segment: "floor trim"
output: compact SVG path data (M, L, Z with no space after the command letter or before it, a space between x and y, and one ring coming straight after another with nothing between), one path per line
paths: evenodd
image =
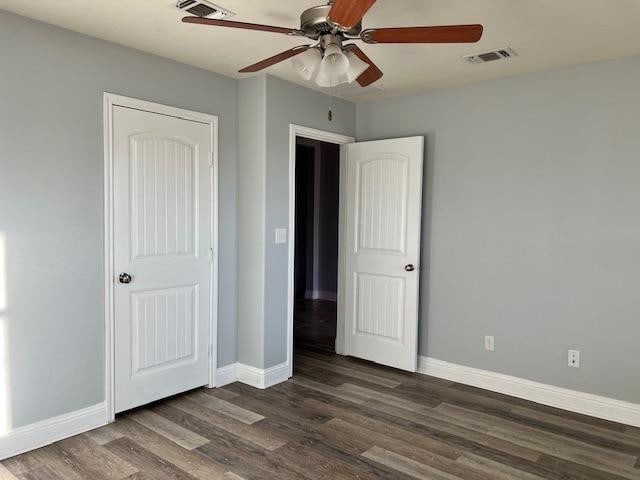
M498 373L455 364L427 357L419 356L418 372L424 374L509 395L542 404L590 416L634 426L640 427L640 405L610 398L549 385L525 379Z
M287 380L290 376L289 371L289 366L286 362L266 369L262 369L242 364L237 363L237 381L257 388L264 389Z
M7 458L32 450L104 425L108 423L108 415L106 401L98 404L41 421L12 430L0 439L0 460Z
M216 374L216 380L215 387L222 387L229 384L233 383L237 381L237 364L235 363L217 369Z

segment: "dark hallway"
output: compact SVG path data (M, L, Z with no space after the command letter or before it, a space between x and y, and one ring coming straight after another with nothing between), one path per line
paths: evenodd
M335 350L337 310L338 224L339 196L339 167L340 151L338 145L298 137L296 148L296 170L295 271L294 346L299 347L315 348L331 352Z

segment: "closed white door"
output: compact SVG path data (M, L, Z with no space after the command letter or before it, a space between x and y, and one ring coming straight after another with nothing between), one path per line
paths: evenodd
M210 125L160 114L114 106L113 117L114 266L115 270L115 411L119 412L207 384L209 376L210 314L210 250L212 218L210 168L212 145Z
M423 137L412 137L350 144L346 146L347 173L345 279L345 354L410 371L416 371L417 360L418 305L423 151Z

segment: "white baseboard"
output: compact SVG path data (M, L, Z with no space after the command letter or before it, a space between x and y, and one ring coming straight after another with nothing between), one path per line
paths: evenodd
M233 383L237 381L237 364L234 363L224 367L218 368L216 372L216 383L215 387L221 387Z
M286 381L290 377L288 364L286 362L266 369L262 369L242 364L237 364L237 379L238 381L257 388L264 389L279 383Z
M632 403L596 395L540 383L529 380L493 372L455 364L427 357L419 357L418 369L420 373L509 395L542 404L578 413L625 424L640 427L640 405Z
M52 443L99 427L108 423L108 416L106 403L99 404L82 409L11 430L5 435L0 438L0 460L14 456Z
M317 299L331 301L337 301L337 293L335 292L317 291L313 290L305 291L305 299Z

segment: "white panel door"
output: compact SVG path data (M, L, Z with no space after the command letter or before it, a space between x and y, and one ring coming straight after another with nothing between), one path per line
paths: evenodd
M345 354L410 371L416 371L417 357L418 306L423 149L423 136L350 144L346 146L347 173L345 279Z
M210 280L211 185L209 163L212 149L209 125L169 116L122 107L113 106L113 152L115 307L115 411L119 412L207 384L209 376Z

